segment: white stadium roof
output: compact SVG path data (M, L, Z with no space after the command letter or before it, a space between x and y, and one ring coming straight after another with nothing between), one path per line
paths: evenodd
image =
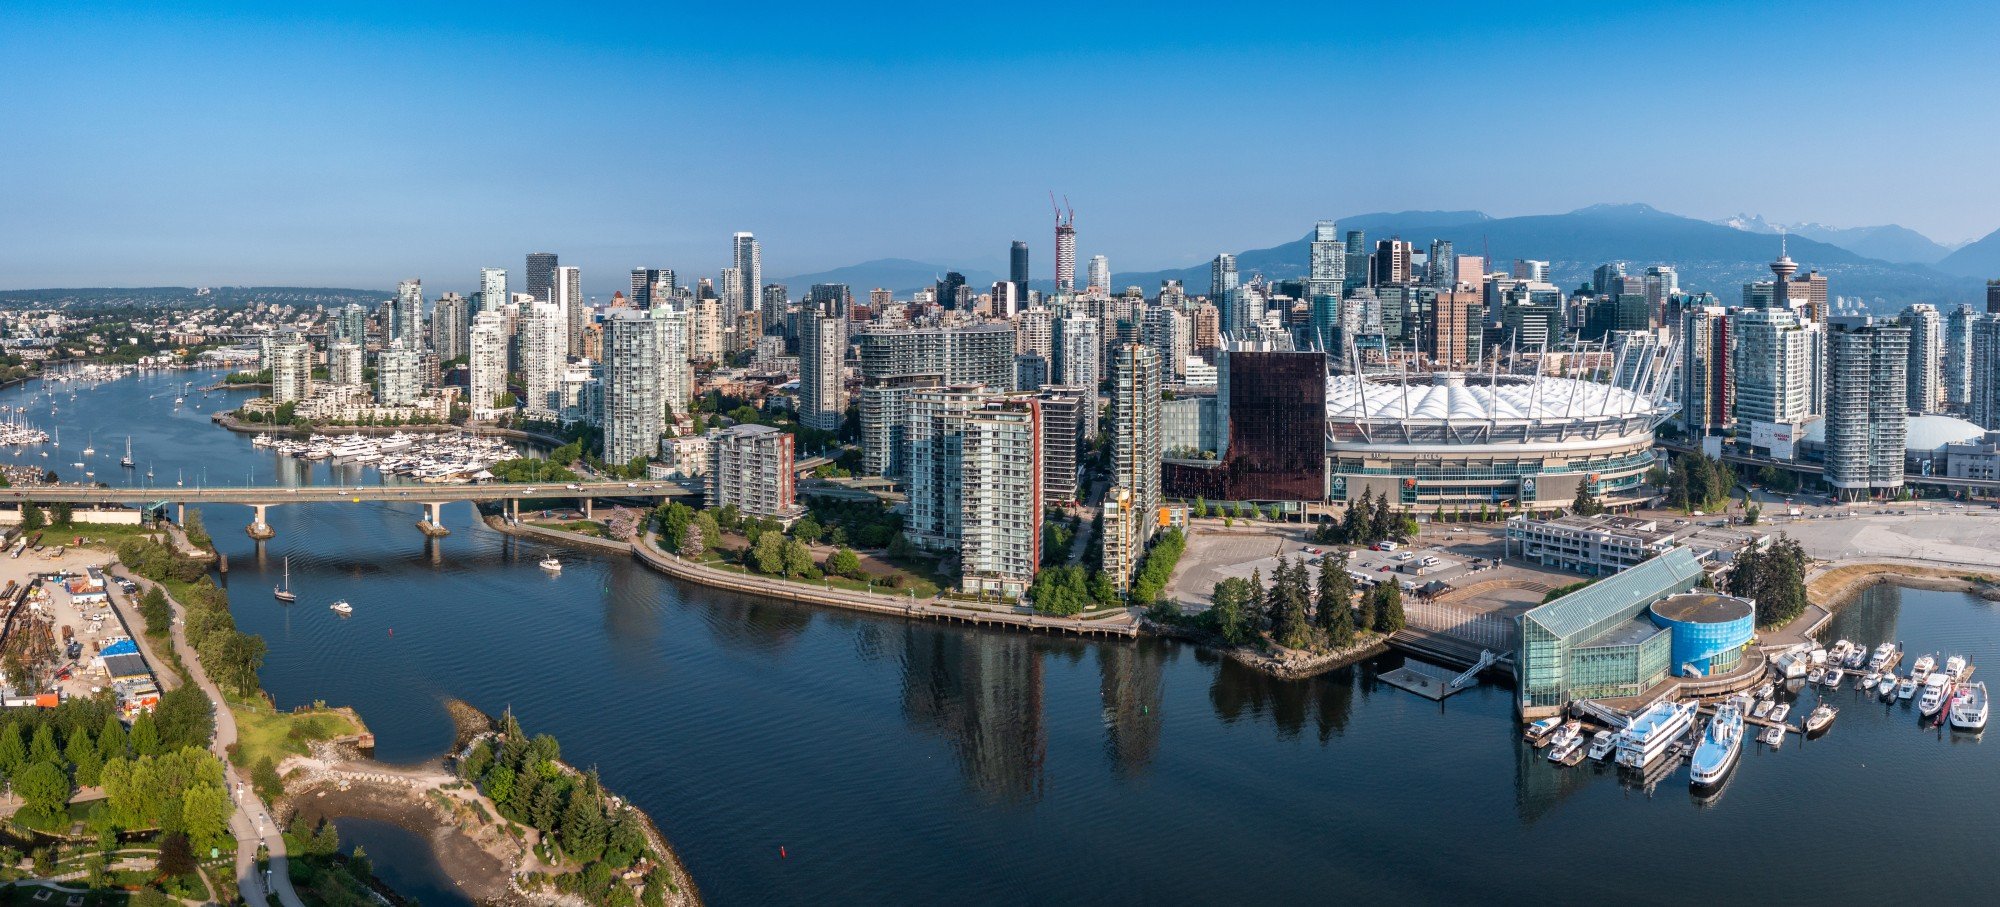
M1614 385L1548 376L1493 376L1438 373L1413 375L1407 386L1396 376L1335 376L1329 379L1326 396L1329 422L1418 423L1473 425L1481 423L1543 424L1662 417L1671 411L1671 405Z

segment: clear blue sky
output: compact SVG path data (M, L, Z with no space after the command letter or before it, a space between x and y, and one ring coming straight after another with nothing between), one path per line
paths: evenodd
M2000 120L1993 64L2000 23L1983 4L1763 3L1636 4L1612 11L1597 3L1074 4L290 4L8 2L0 13L0 287L268 283L386 287L410 275L440 289L469 288L482 264L519 270L525 251L548 249L583 267L591 293L606 293L636 264L707 276L726 264L731 230L756 231L771 278L887 256L1000 271L1009 239L1032 242L1038 278L1049 275L1049 188L1076 205L1080 256L1108 254L1116 271L1192 264L1215 253L1296 239L1318 218L1380 210L1476 208L1501 217L1631 200L1706 219L1744 212L1845 226L1898 222L1951 242L2000 228Z

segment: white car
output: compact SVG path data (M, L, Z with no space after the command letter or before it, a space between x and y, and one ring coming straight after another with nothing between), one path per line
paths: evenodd
M565 487L570 490L581 490L580 486L576 484L569 484Z

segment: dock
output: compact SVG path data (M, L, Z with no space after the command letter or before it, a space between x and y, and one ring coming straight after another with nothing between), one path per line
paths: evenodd
M1441 701L1453 694L1471 686L1476 682L1478 674L1494 662L1495 656L1489 650L1469 669L1461 672L1409 657L1402 666L1379 675L1378 679L1393 686L1435 701Z

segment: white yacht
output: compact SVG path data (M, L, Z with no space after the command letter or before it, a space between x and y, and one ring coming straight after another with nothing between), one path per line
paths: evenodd
M1779 703L1772 710L1768 718L1770 721L1782 724L1788 716L1791 708L1790 703Z
M1864 675L1860 683L1860 689L1866 691L1875 689L1882 679L1879 670Z
M1832 722L1837 715L1838 710L1830 705L1821 702L1804 721L1803 728L1808 734L1814 734L1824 731Z
M1913 677L1904 677L1898 684L1896 688L1896 698L1903 701L1911 700L1915 695L1919 683Z
M1587 754L1588 760L1601 762L1605 760L1611 753L1615 745L1615 736L1611 731L1601 730L1593 734Z
M1968 683L1954 700L1949 712L1949 720L1954 729L1975 731L1983 730L1988 718L1989 702L1984 681Z
M350 616L354 610L350 604L344 600L337 600L329 605L331 610L343 616Z
M1616 763L1625 768L1641 769L1670 748L1690 727L1696 711L1696 704L1662 701L1656 703L1636 717L1630 725L1618 735Z
M1698 787L1711 787L1720 783L1734 766L1740 751L1744 726L1742 715L1734 704L1725 704L1719 708L1713 719L1708 723L1700 742L1696 747L1690 762L1691 785Z
M555 556L551 555L539 561L539 566L543 570L553 574L559 574L562 569L562 564Z
M1811 669L1807 676L1807 683L1816 685L1823 682L1828 673L1827 669L1824 666L1815 664Z
M1880 671L1887 664L1894 653L1896 648L1895 644L1886 642L1874 650L1868 661L1868 668L1872 671Z
M1935 655L1927 654L1918 659L1912 667L1911 677L1920 685L1926 682L1930 674L1934 671L1936 664Z
M1759 700L1752 710L1752 717L1759 719L1765 719L1775 705L1771 700Z
M1928 718L1938 715L1945 705L1951 691L1951 681L1944 673L1933 673L1926 681L1918 700L1918 709L1921 716Z
M1760 741L1774 748L1781 748L1786 732L1783 725L1773 725L1766 728L1759 737Z
M1575 761L1580 763L1582 756L1581 750L1585 744L1585 738L1580 733L1560 741L1552 743L1549 749L1548 759L1553 762L1569 764Z
M1531 723L1524 728L1524 736L1538 747L1547 744L1549 736L1562 725L1563 719L1559 716L1552 716Z
M1963 679L1969 662L1963 657L1958 655L1949 656L1945 663L1944 673L1951 680L1955 682Z
M1844 669L1839 667L1834 667L1827 672L1824 678L1824 682L1827 687L1838 687L1846 675Z

